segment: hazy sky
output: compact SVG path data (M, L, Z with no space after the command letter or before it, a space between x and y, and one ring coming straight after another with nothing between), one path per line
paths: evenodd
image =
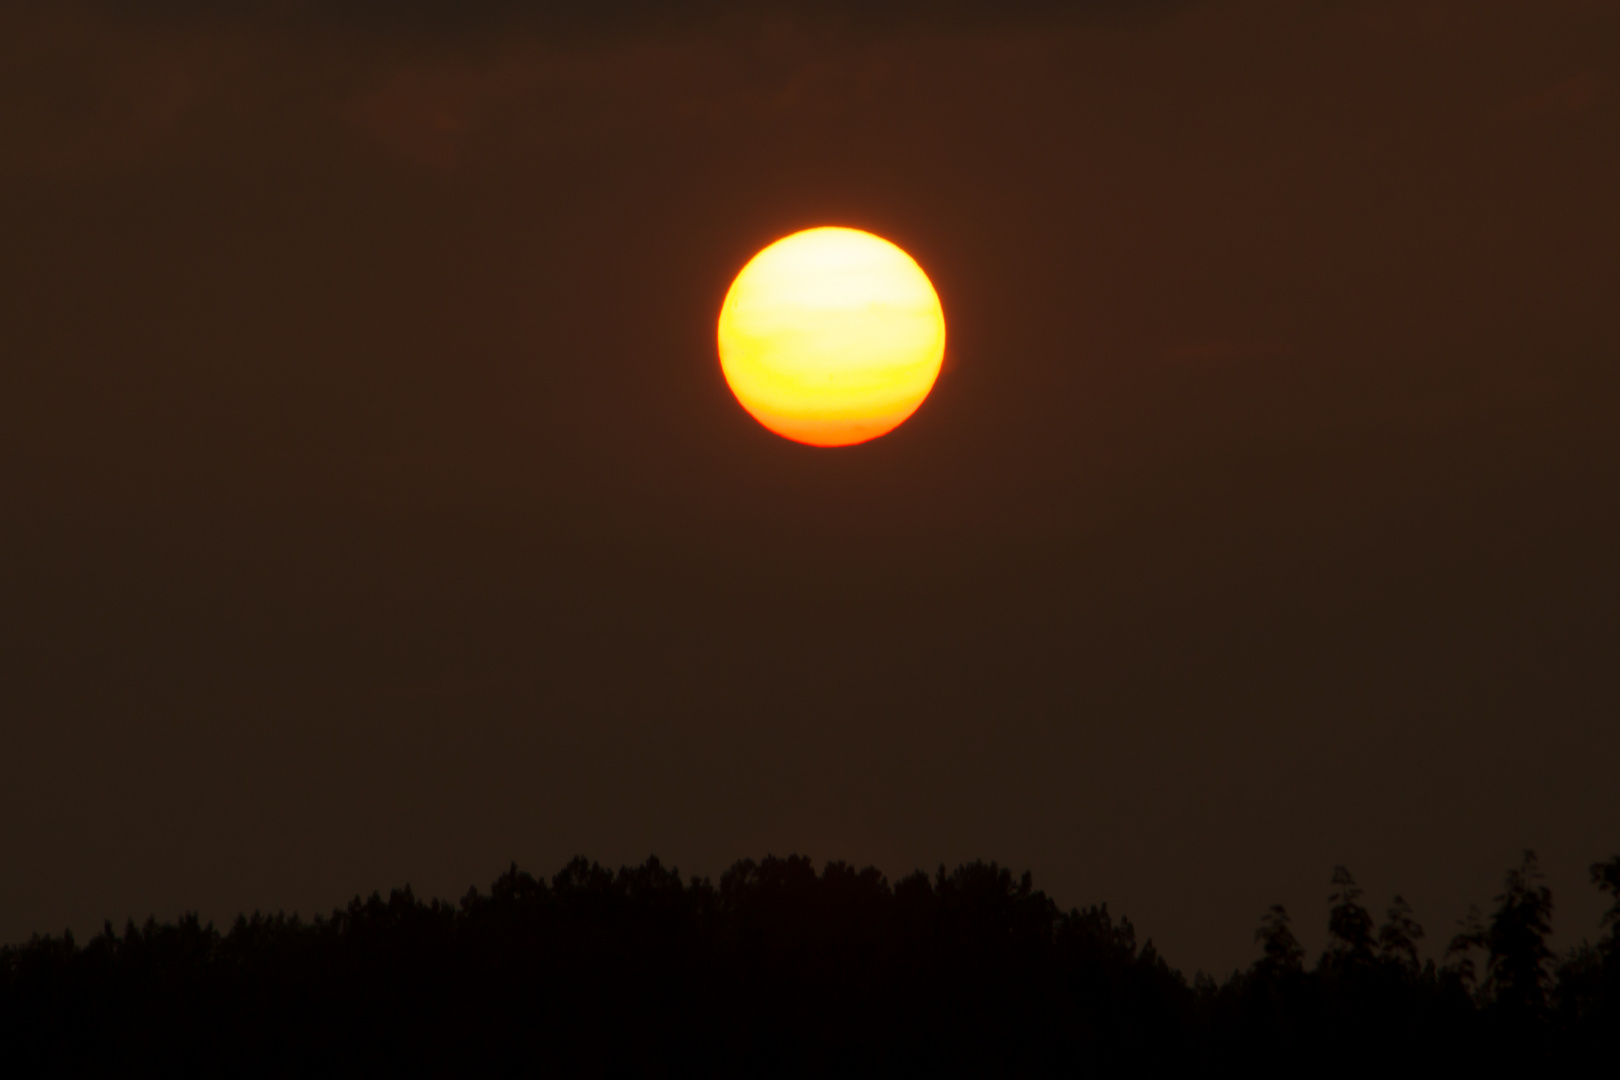
M695 5L333 4L9 3L0 20L0 941L134 915L328 908L378 887L456 896L516 862L544 874L579 852L612 864L658 856L710 876L738 857L795 852L905 871L981 857L1028 869L1065 906L1106 900L1186 970L1248 963L1259 913L1280 899L1317 946L1333 864L1348 863L1379 910L1399 889L1440 945L1527 845L1543 855L1564 941L1598 930L1585 864L1620 851L1620 488L1620 4L1598 0L1323 0L999 5L764 5ZM714 352L713 323L731 276L768 241L818 223L866 227L903 245L934 278L950 325L946 372L918 414L891 436L850 450L811 450L769 435L727 393Z

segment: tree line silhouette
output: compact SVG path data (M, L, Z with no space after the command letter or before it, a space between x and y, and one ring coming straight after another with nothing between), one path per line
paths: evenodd
M984 862L888 882L878 871L796 857L739 861L713 885L651 860L616 872L577 858L547 882L511 867L486 893L473 889L456 904L418 899L408 887L305 921L294 915L240 917L224 934L195 917L106 929L81 947L70 932L0 949L0 1071L8 1075L424 1076L459 1075L843 1077L877 1075L1008 1077L1137 1074L1216 1068L1343 1075L1381 1068L1612 1068L1620 1049L1620 856L1591 867L1592 881L1613 899L1598 939L1556 957L1547 944L1553 901L1528 851L1485 916L1472 911L1438 962L1420 958L1423 930L1399 895L1377 921L1345 867L1332 874L1326 951L1309 966L1282 905L1270 908L1256 933L1259 959L1221 982L1201 974L1190 983L1105 905L1063 912L1024 875Z

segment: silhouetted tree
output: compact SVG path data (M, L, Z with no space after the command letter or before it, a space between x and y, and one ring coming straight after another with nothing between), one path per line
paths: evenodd
M1304 953L1290 927L1290 917L1282 904L1274 904L1262 917L1261 924L1255 933L1255 941L1262 946L1263 954L1256 966L1259 971L1269 975L1281 975L1298 972L1302 969Z
M1520 868L1509 871L1486 932L1486 941L1489 951L1489 966L1485 989L1495 1006L1522 1013L1539 1013L1545 1009L1549 962L1553 958L1544 938L1551 932L1552 900L1550 890L1539 883L1542 878L1534 852L1526 849Z
M1606 861L1593 863L1590 868L1591 882L1610 895L1612 904L1603 916L1600 925L1610 931L1602 947L1611 952L1620 947L1620 854Z
M1381 959L1400 966L1414 975L1419 969L1418 943L1424 936L1424 929L1413 917L1412 908L1398 893L1386 912L1386 922L1379 931L1378 940Z
M1448 976L1471 993L1478 991L1478 974L1473 955L1476 949L1489 951L1489 933L1480 910L1476 905L1470 905L1467 914L1458 921L1459 929L1449 943L1445 955Z
M1373 958L1374 937L1374 922L1372 916L1359 902L1362 892L1345 866L1341 865L1335 868L1332 880L1334 889L1329 898L1330 905L1328 949L1325 959L1335 967L1366 966Z
M1571 950L1558 967L1552 1001L1563 1053L1571 1060L1594 1061L1612 1057L1620 1035L1620 855L1590 866L1591 881L1610 896L1613 902L1598 924L1609 932L1594 945L1586 942Z

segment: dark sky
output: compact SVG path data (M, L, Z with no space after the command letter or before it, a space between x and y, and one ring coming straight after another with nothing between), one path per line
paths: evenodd
M0 19L0 941L150 913L322 910L379 887L455 896L516 862L547 874L577 852L614 864L659 856L711 876L739 857L795 852L906 871L981 857L1028 869L1064 906L1106 900L1188 971L1248 963L1259 913L1280 899L1319 945L1332 866L1348 862L1379 908L1399 889L1441 943L1530 845L1549 870L1562 942L1598 929L1585 864L1620 850L1620 5L1599 0L1329 0L990 5L646 5L452 5L328 4L12 3ZM895 434L850 450L814 450L773 437L740 410L720 378L712 327L730 278L766 242L819 223L866 227L906 247L935 280L949 320L948 366L929 401Z

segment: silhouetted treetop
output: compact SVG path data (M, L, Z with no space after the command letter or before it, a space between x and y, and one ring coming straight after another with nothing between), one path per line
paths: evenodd
M1614 942L1616 934L1620 934L1620 856L1616 856L1604 862L1598 862L1591 865L1590 872L1592 882L1611 897L1613 902L1602 918L1601 926L1611 930L1610 941Z
M1255 941L1262 946L1263 954L1257 965L1257 970L1270 975L1278 975L1297 972L1302 968L1304 953L1290 927L1291 919L1283 905L1275 904L1262 917L1261 926L1255 931Z
M1541 883L1542 877L1534 852L1526 849L1520 867L1507 872L1502 893L1495 898L1498 905L1486 929L1485 942L1490 952L1486 989L1496 1006L1522 1012L1539 1012L1545 1009L1551 951L1544 940L1551 931L1552 900L1550 890Z
M1386 961L1396 963L1414 973L1419 967L1418 943L1425 937L1423 927L1415 920L1410 905L1397 893L1386 912L1386 920L1378 935L1380 957Z
M1373 937L1374 923L1372 916L1359 902L1362 892L1345 866L1341 865L1335 868L1332 880L1333 890L1328 898L1330 904L1328 958L1339 966L1370 963L1373 957L1374 941Z

